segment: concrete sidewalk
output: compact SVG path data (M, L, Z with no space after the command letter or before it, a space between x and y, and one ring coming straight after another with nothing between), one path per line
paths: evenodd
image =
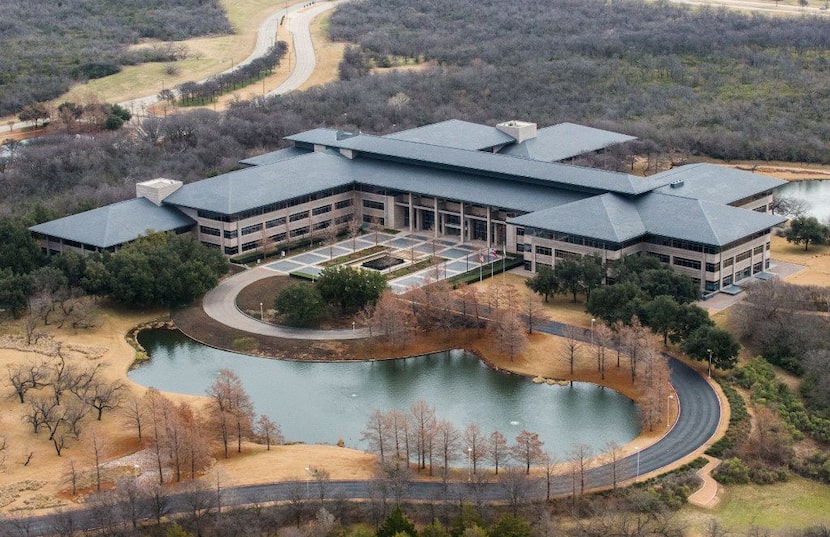
M716 480L711 477L711 473L720 465L721 461L708 455L703 455L709 462L702 468L697 471L697 475L703 480L703 485L695 492L689 496L688 501L690 504L707 509L714 509L719 503L718 493L720 490L720 486Z

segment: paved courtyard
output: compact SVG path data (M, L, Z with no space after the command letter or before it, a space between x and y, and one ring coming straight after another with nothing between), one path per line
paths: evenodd
M484 274L493 264L503 259L503 254L493 249L489 250L482 244L472 244L449 240L445 237L433 239L430 235L422 233L409 234L403 233L394 235L380 232L364 235L354 240L346 239L331 246L320 246L315 249L264 264L262 267L278 274L304 273L317 276L325 268L324 264L334 258L349 254L355 251L367 250L377 244L388 249L386 253L404 260L407 265L414 257L416 261L434 255L445 260L440 263L400 277L390 279L389 284L394 293L401 294L414 287L420 287L429 282L450 278L468 271L478 269Z

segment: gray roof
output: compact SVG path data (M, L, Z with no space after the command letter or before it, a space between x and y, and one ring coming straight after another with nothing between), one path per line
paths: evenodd
M556 186L595 193L611 191L626 194L639 194L669 183L667 179L644 178L622 173L510 157L505 155L443 147L376 136L361 134L328 143L328 146L352 150L382 159L479 174L504 179ZM320 140L318 134L301 133L285 138L291 140L307 143L316 143L309 140Z
M233 214L355 182L415 193L523 211L532 211L581 199L585 193L555 188L549 186L507 182L502 180L470 174L371 159L348 159L333 152L314 152L298 157L228 173L185 185L165 199L165 204L181 206L224 214Z
M538 130L536 137L517 144L507 146L500 151L501 154L534 160L549 162L559 161L595 151L614 145L634 140L637 137L571 123L561 123L556 125L544 128Z
M735 207L700 199L694 199L657 193L652 193L637 199L635 203L643 221L650 234L718 246L723 246L737 240L770 228L787 220L783 217Z
M638 211L632 202L621 196L611 193L592 197L554 208L547 209L524 215L510 220L512 224L550 230L619 243L644 235L647 231Z
M272 164L284 160L307 154L309 152L295 147L290 147L255 156L239 161L241 164L249 166L258 166Z
M725 166L705 163L680 166L651 177L669 183L655 191L667 194L705 200L718 203L729 204L762 192L774 189L785 184L786 181Z
M614 194L597 196L558 207L524 215L510 220L512 224L549 230L619 243L649 234L662 236L716 246L723 246L742 238L782 223L786 218L707 201L656 193L650 193L631 201Z
M386 138L468 150L479 151L515 142L514 138L494 127L453 119L441 122L427 125L386 135Z
M279 161L269 165L252 167L220 175L185 185L165 199L163 203L231 215L307 194L333 188L352 182L351 162L344 157L326 152L314 152L298 157Z
M190 227L195 223L192 219L171 207L157 206L144 197L124 201L30 227L30 231L99 248L108 248L135 240L149 231L164 232Z
M318 128L284 137L287 140L293 141L296 143L322 145L333 147L338 147L338 144L344 139L359 135L360 133L351 132L325 128Z
M351 164L354 180L358 182L403 191L453 200L462 200L470 203L528 212L572 202L583 198L589 194L575 191L541 185L509 182L493 178L404 164L396 164L370 159L355 159Z

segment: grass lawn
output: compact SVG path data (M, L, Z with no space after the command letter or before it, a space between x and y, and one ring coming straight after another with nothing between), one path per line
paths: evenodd
M271 0L221 0L235 34L201 37L179 42L188 48L189 58L167 64L155 63L126 67L120 73L74 86L69 92L54 101L55 105L65 101L86 102L92 99L108 102L121 102L138 97L155 94L165 88L170 88L187 81L200 80L228 69L249 55L255 43L258 28L264 18L286 8L286 2L275 3ZM179 72L171 75L164 72L168 65L174 66ZM290 0L287 5L293 5L297 0ZM243 97L250 97L242 89ZM254 85L259 89L261 81ZM286 37L280 32L280 39Z
M830 525L830 487L798 477L793 477L788 482L769 486L750 485L732 486L726 487L719 507L711 511L688 507L680 513L697 535L706 535L707 526L714 516L724 530L731 535L747 534L752 527L779 530L791 528L803 528L816 525Z

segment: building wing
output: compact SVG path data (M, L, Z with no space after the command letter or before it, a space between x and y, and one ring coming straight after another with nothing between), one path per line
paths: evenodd
M158 206L145 198L135 198L62 218L30 227L30 231L49 237L76 243L95 249L108 249L133 241L150 231L155 232L175 231L191 227L195 223L192 219L172 207Z

